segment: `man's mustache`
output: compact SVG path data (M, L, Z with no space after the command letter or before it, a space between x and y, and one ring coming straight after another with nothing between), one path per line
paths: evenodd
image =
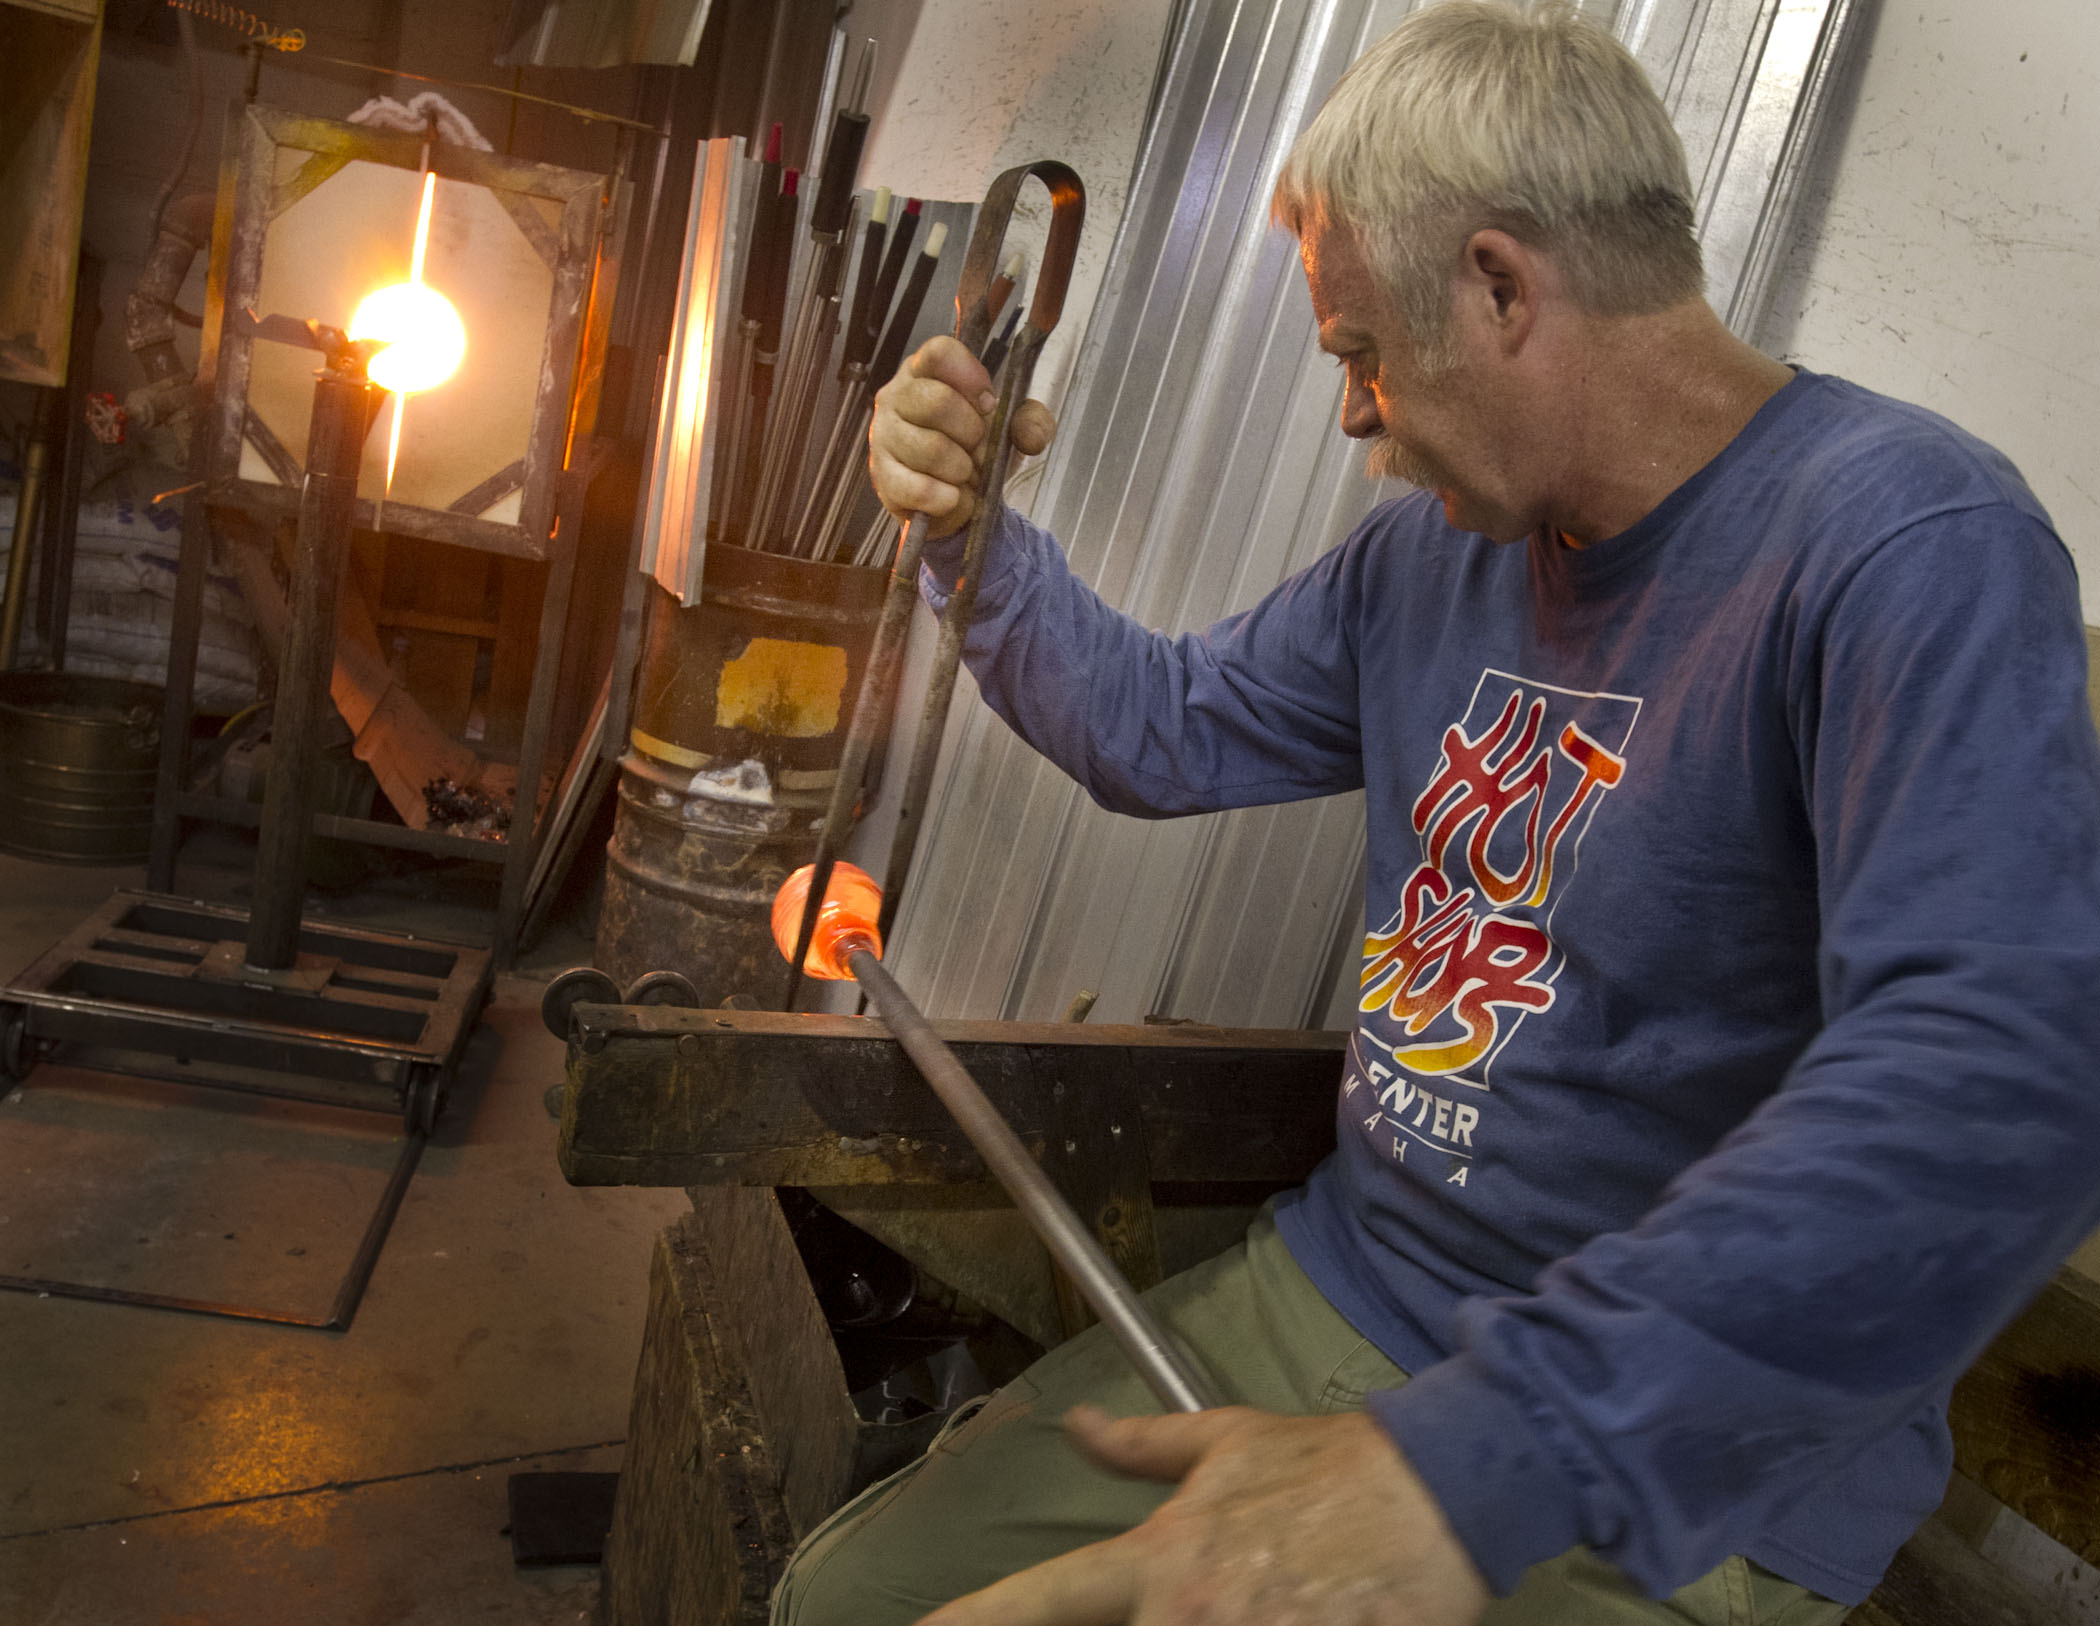
M1449 482L1437 464L1389 435L1382 433L1368 442L1364 465L1367 476L1374 480L1394 479L1419 487L1433 490Z

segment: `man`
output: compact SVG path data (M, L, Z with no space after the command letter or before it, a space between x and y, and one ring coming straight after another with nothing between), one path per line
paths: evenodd
M804 1545L776 1600L780 1621L1022 1626L1106 1622L1824 1626L1861 1598L1946 1484L1946 1393L1988 1338L2094 1223L2100 1027L2100 785L2073 568L2040 508L2003 457L1934 416L1774 362L1734 340L1705 305L1682 152L1650 87L1616 43L1566 11L1457 0L1415 13L1350 71L1291 154L1276 211L1299 237L1321 343L1345 368L1344 432L1372 443L1370 467L1420 485L1248 613L1178 640L1133 625L1071 578L1051 537L1002 514L967 651L988 702L1107 806L1153 816L1366 788L1368 857L1360 1016L1339 1096L1337 1153L1226 1256L1159 1288L1153 1302L1238 1404L1196 1417L1107 1416L1074 1403L1153 1409L1098 1333L1069 1343ZM881 395L870 458L883 501L953 529L967 516L988 380L953 342L935 341ZM935 598L957 568L953 541L928 567ZM1032 415L1015 438L1035 450L1050 426Z

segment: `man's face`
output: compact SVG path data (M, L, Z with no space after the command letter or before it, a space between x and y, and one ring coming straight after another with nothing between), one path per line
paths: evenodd
M1452 525L1509 541L1529 529L1491 499L1484 416L1477 409L1475 382L1462 353L1437 357L1434 368L1425 368L1419 350L1373 279L1352 231L1340 226L1314 225L1301 238L1301 256L1319 326L1319 347L1342 362L1346 381L1340 427L1350 437L1370 441L1364 468L1372 478L1398 478L1437 494ZM1453 349L1460 348L1460 335L1452 333Z

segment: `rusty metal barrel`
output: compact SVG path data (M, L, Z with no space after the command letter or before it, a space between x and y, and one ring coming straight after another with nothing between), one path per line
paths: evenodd
M143 861L150 844L163 691L151 684L91 675L20 671L0 673L0 850L48 861L118 865Z
M646 972L673 969L690 979L704 1005L778 1006L785 994L787 968L769 933L771 899L790 871L808 860L829 798L887 582L887 571L814 562L716 544L706 552L700 603L688 606L651 583L628 750L623 758L594 962L624 988Z

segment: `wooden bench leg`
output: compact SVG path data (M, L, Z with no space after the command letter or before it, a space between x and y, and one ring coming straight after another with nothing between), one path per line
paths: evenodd
M1162 1266L1151 1192L1151 1159L1134 1079L1134 1064L1126 1054L1120 1067L1098 1068L1085 1078L1060 1076L1056 1056L1044 1052L1038 1066L1050 1077L1051 1108L1042 1161L1046 1170L1134 1290L1144 1292L1162 1281ZM1061 1268L1054 1279L1064 1333L1072 1336L1094 1322L1093 1312Z
M651 1261L649 1308L613 1525L604 1550L603 1626L757 1626L765 1621L771 1591L797 1541L844 1498L851 1471L857 1424L838 1356L772 1190L722 1186L692 1190L695 1212L662 1232Z

